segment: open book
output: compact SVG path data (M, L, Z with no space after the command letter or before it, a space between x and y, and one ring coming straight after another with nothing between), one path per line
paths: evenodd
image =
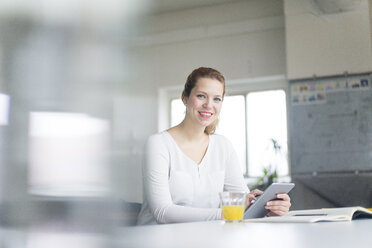
M355 219L368 218L372 218L372 212L365 208L361 207L346 207L342 208L332 208L322 209L300 210L290 211L283 216L268 217L264 218L249 219L245 219L244 222L318 222L341 221L350 221Z

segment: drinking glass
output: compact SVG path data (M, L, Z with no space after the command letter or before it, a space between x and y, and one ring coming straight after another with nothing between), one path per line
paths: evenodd
M221 201L221 206L224 219L227 222L238 222L242 221L244 213L245 208L246 196L247 192L242 192L238 191L240 192L221 192L219 193Z

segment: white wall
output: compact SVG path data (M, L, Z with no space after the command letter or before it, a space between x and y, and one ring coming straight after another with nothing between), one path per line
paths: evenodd
M349 74L367 72L372 70L370 20L368 7L340 13L327 14L323 13L317 4L310 0L285 0L286 39L287 59L287 75L289 79L308 78L314 75L321 76L342 75L346 70Z
M369 12L369 17L370 31L371 47L371 54L372 52L372 0L368 0ZM371 55L372 57L372 54Z
M143 153L143 146L146 139L150 134L157 132L158 100L158 89L162 87L183 85L188 74L194 69L201 66L213 67L219 70L225 75L227 82L234 79L264 77L275 75L284 75L286 71L285 56L285 37L282 1L272 0L263 1L246 1L187 10L144 17L136 38L131 40L131 45L128 49L130 65L127 80L123 87L124 95L118 95L114 108L118 110L115 116L115 125L119 127L114 135L116 139L116 168L118 177L115 181L117 195L131 201L141 201L141 164ZM126 192L124 188L132 188L133 192Z

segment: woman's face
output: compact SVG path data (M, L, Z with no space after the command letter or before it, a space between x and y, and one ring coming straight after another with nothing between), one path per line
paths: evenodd
M207 78L199 78L197 81L196 86L192 89L189 97L184 98L184 102L186 105L186 118L189 118L195 122L205 127L209 125L218 118L222 106L223 94L223 84L219 81L215 79Z

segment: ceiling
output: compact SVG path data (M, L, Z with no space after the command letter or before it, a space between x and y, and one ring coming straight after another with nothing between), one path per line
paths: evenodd
M158 14L166 12L177 11L207 6L228 3L246 1L253 1L251 0L153 0L148 1L148 3L149 12L152 14Z
M148 0L146 1L148 13L153 14L158 14L167 12L176 11L201 7L220 4L237 2L246 1L253 1L251 0ZM317 6L321 13L326 14L331 14L351 11L362 10L368 7L368 0L307 0Z
M185 10L186 9L190 9L208 6L229 3L249 1L254 1L252 0L142 0L144 4L143 6L145 7L143 12L146 14L154 15L168 12ZM319 12L319 14L334 14L352 11L355 11L368 9L368 0L304 0L307 1L314 6Z
M41 16L45 19L58 20L69 22L80 19L81 12L86 17L96 18L98 23L108 20L119 20L123 16L130 16L139 13L154 15L164 13L215 5L241 2L258 1L267 1L265 0L107 0L103 1L99 0L34 0L30 1L16 0L0 0L0 17L15 14L29 14L37 16ZM320 14L329 14L360 10L368 8L368 0L302 0L305 2L311 3Z
M344 12L361 10L368 9L368 0L313 0L314 2L318 7L321 12L325 14L332 14Z

